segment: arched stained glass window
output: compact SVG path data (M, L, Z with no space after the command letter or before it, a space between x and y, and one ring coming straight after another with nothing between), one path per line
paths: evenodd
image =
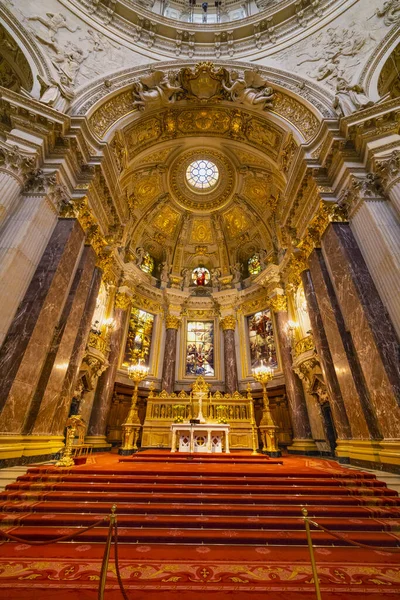
M194 285L200 286L204 286L208 284L210 280L210 273L208 269L204 267L196 267L192 272L192 281Z
M154 261L150 254L146 251L143 256L143 258L142 262L140 266L141 270L145 272L150 274L153 272L154 268Z

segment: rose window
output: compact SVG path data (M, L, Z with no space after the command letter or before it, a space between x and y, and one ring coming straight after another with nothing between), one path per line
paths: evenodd
M219 173L217 166L212 162L208 160L196 160L187 167L186 174L186 178L189 185L198 190L206 190L215 186L218 181Z

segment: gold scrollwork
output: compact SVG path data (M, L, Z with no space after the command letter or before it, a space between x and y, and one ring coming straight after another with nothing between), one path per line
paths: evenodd
M273 312L287 312L287 297L284 295L277 295L270 298L270 306Z
M220 325L223 331L231 330L235 330L236 326L236 319L234 315L228 315L226 316L220 320Z

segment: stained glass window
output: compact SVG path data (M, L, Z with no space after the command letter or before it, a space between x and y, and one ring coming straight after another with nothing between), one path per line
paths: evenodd
M261 270L260 254L256 253L248 259L248 270L250 274L250 275L254 275L258 274Z
M210 273L208 269L204 267L196 267L192 272L192 280L193 284L199 286L203 286L208 284L210 280Z
M272 320L270 310L265 310L248 317L248 325L250 348L250 359L252 368L259 366L262 360L268 367L277 368L277 357Z
M154 315L141 310L137 308L132 308L130 316L128 332L122 366L127 367L131 364L140 360L142 364L148 366L149 362L154 319Z
M186 367L185 374L188 376L214 376L215 372L214 367L214 325L213 321L208 322L204 321L188 321L187 326L186 353Z
M154 261L150 254L146 251L143 255L143 259L141 264L140 266L141 270L145 272L150 274L153 272L154 268Z
M217 183L219 176L219 172L217 166L209 160L198 160L193 162L187 167L186 176L188 183L193 187L199 190L205 190L213 187Z

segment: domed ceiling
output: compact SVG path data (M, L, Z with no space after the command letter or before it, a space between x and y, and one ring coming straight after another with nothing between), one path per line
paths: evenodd
M172 276L181 277L183 269L204 266L210 270L218 268L223 276L228 276L236 262L244 265L243 276L249 275L245 266L252 255L261 250L267 261L275 261L279 243L275 223L275 211L286 182L280 159L282 149L290 140L290 135L271 122L253 144L240 143L234 136L236 109L200 105L190 107L190 119L185 113L188 108L174 109L175 126L172 127L173 114L169 108L143 116L115 134L112 146L119 157L121 173L120 185L130 207L133 221L125 256L126 262L133 261L138 248L144 248L156 262L155 277L162 262L170 264ZM167 122L174 131L165 141L159 121ZM174 127L180 123L180 132ZM257 145L264 146L263 152Z

